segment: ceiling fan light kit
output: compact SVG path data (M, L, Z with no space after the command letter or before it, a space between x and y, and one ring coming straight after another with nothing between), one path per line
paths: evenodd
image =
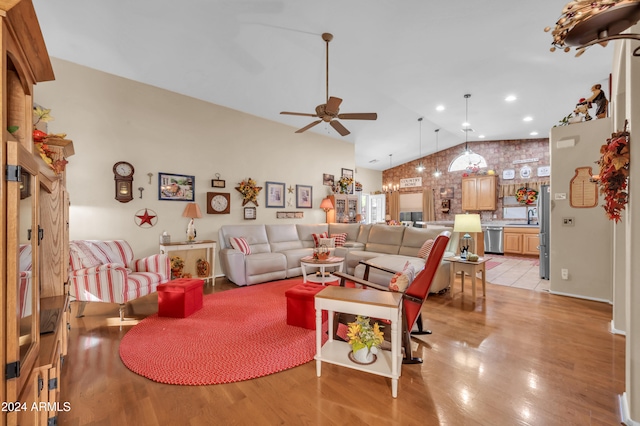
M571 50L570 46L576 46L576 57L582 55L587 48L595 44L599 44L605 47L610 40L629 39L640 40L640 34L619 34L640 21L640 0L572 0L563 7L562 14L553 30L549 27L544 28L545 32L551 31L553 38L551 50L553 52L558 48L567 52ZM640 56L640 48L636 48L633 53L634 56Z
M323 33L321 38L325 41L326 47L326 103L318 105L315 109L315 114L283 111L279 114L313 117L319 118L319 120L314 121L302 128L297 130L295 133L302 133L311 128L324 121L332 127L343 137L351 133L336 119L349 120L377 120L377 113L339 113L339 108L343 100L337 97L329 97L329 42L333 39L333 35L329 33Z

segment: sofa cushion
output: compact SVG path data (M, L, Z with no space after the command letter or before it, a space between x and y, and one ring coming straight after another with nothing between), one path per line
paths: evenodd
M325 246L328 248L334 248L337 246L337 242L335 238L320 238L319 241L319 247L324 246Z
M371 224L367 224L365 225L361 225L359 229L358 235L356 239L356 242L360 243L365 244L368 242L369 233L373 225Z
M433 239L434 241L443 230L439 229L420 228L410 227L405 227L405 230L399 250L398 254L402 255L420 257L419 252L427 239ZM450 228L446 230L450 230Z
M272 252L270 247L265 225L225 225L220 228L219 235L221 242L221 249L226 248L232 248L230 240L231 237L242 237L246 239L251 248L251 254Z
M329 235L334 234L341 234L343 233L347 234L346 240L355 242L358 238L360 231L362 225L358 223L330 223L328 229Z
M326 232L328 236L328 224L324 223L325 224L297 224L296 227L298 234L298 238L302 243L303 247L311 248L315 247L315 242L311 234L321 234Z
M432 239L428 239L428 240L424 242L418 253L418 257L425 259L428 257L434 244L434 240Z
M252 254L251 253L251 248L246 239L242 237L231 237L230 240L232 247L246 255Z
M347 233L340 233L336 234L330 234L330 238L333 238L335 241L335 247L342 247L346 243L347 237Z
M299 238L295 224L282 224L280 225L266 225L266 230L272 252L282 252L288 250L303 248L303 245Z
M322 232L324 233L318 233L320 234L313 233L312 236L314 243L314 247L319 247L320 243L320 239L326 238L330 237L329 236L327 232Z
M375 252L381 254L398 254L400 246L402 242L404 230L409 228L384 225L378 225L372 227L369 233L369 237L365 247L367 251Z
M389 289L396 292L404 292L407 287L411 284L415 277L416 273L414 266L408 261L407 261L404 266L402 271L395 274L392 277L389 284Z

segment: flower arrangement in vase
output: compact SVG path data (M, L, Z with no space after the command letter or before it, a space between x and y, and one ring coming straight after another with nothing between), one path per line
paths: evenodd
M171 278L173 279L182 278L183 276L184 260L179 256L174 256L170 258L171 268Z
M349 188L353 183L354 181L352 177L344 176L343 176L338 180L338 184L340 189L340 193L342 194L346 194L350 192Z
M348 324L348 330L347 335L352 349L353 361L362 364L370 364L376 361L375 355L384 339L380 325L376 322L372 325L369 317L363 316L357 316L356 321Z

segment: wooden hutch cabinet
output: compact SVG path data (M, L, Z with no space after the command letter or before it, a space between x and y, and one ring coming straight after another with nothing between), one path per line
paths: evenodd
M471 176L462 178L462 211L495 211L497 203L497 177L494 175L483 175L481 176Z
M328 197L332 202L335 208L327 213L327 223L356 223L356 215L360 213L360 193L357 191L355 195L345 194L333 194Z
M4 225L0 230L3 247L0 256L0 272L5 279L0 298L0 335L0 355L5 371L0 389L0 397L4 403L0 425L38 425L55 424L55 402L59 402L59 372L67 350L69 309L67 282L68 246L68 214L69 198L65 188L65 171L55 172L43 159L33 140L33 90L36 83L55 79L52 67L31 0L0 1L0 12L2 71L0 104L2 108L1 142L3 147L0 156L4 178L0 184L0 212ZM73 155L73 143L65 139L47 140L54 161Z

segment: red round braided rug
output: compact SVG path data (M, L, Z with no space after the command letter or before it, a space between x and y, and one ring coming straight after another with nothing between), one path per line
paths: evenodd
M143 320L129 331L121 340L119 352L124 365L133 372L160 383L183 385L205 385L227 383L251 379L279 372L311 361L315 353L315 331L286 324L286 302L285 291L295 285L302 283L302 279L294 279L239 288L204 296L203 308L186 318L170 318L153 315Z

